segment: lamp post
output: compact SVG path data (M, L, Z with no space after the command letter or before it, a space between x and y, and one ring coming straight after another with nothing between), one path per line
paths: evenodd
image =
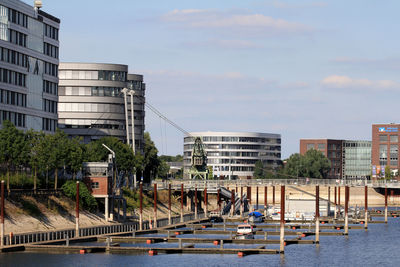
M135 156L135 133L134 126L135 128L134 117L134 104L133 97L135 93L134 90L129 90L128 93L130 95L131 107L131 129L132 143L132 147L133 153ZM136 188L136 168L133 175L134 181L134 188Z

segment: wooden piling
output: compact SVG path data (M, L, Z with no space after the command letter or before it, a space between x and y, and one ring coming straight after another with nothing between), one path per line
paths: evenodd
M180 216L181 214L180 218L181 216L180 220L181 224L184 220L183 219L183 204L184 190L184 186L182 182L181 184L181 212Z
M76 223L75 228L76 232L75 237L79 237L79 181L77 181L76 184Z
M340 189L341 189L339 185L338 188L338 212L340 216L341 210L341 205L340 207L341 203L341 199L340 201L341 194Z
M348 232L348 212L349 196L349 187L347 186L345 186L345 233L347 236Z
M328 186L328 199L327 210L328 208L327 213L327 215L330 216L330 212L331 200L330 202L331 198L330 186Z
M316 185L316 202L315 219L315 228L316 226L315 235L315 239L316 243L319 243L319 229L320 225L319 218L319 185Z
M195 187L195 197L194 195L195 199L195 220L199 219L198 218L198 206L197 191L197 187Z
M267 207L268 209L267 200L267 186L265 186L264 189L264 215L266 218L267 214Z
M272 195L273 199L273 206L275 206L275 186L272 187L273 191L272 189L273 193Z
M235 196L235 192L232 188L231 193L231 216L233 217L235 213L235 199L234 194Z
M171 183L169 183L168 186L168 223L170 224L172 223L171 216Z
M334 219L338 218L337 217L337 188L335 185L334 190Z
M368 188L366 184L365 187L365 222L364 227L365 225L365 230L369 229L368 228Z
M256 190L256 210L258 210L259 206L258 207L259 201L259 188L257 185Z
M2 180L1 183L1 208L0 229L0 239L1 237L0 246L3 247L4 245L4 210L5 206L4 205L5 201L4 200L5 197L4 192L4 180Z
M155 182L154 187L154 225L153 225L155 229L157 226L157 185Z
M385 220L385 223L389 222L388 221L388 203L387 199L388 195L387 192L387 185L385 188L385 218L384 216Z
M281 187L281 201L280 206L281 204L280 224L280 251L283 252L284 250L284 236L285 220L284 222L285 214L285 187L283 184Z
M247 196L249 207L250 212L251 210L251 202L252 204L251 197L251 187L247 186Z
M244 212L243 197L243 188L241 185L240 189L241 187L240 200L240 216L242 216Z
M204 190L204 207L205 217L208 217L208 204L207 197L208 199L207 191L207 187L205 187Z
M141 180L140 185L140 191L139 200L140 204L139 215L139 229L142 230L143 230L143 184Z
M220 194L221 190L219 187L217 190L217 200L218 208L218 212L221 213L221 198Z

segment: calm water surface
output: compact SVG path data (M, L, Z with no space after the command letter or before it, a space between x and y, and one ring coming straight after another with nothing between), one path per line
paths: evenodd
M105 254L54 254L28 253L24 252L0 254L0 266L55 266L59 267L66 266L188 266L307 266L395 266L400 265L400 218L389 218L389 224L369 224L369 230L349 230L349 237L339 236L321 236L320 245L290 245L285 248L285 255L252 255L240 258L235 255L161 254L152 257L145 254L127 255ZM277 245L270 245L266 248L277 248ZM381 218L373 218L377 220Z

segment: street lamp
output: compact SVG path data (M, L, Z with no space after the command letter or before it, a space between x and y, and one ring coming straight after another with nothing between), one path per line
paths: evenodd
M125 120L126 136L127 144L130 145L129 136L129 124L128 117L127 100L127 93L130 91L126 88L123 88L121 92L124 94L124 100L125 116Z
M134 127L135 129L134 116L134 104L133 97L135 93L134 90L129 90L128 93L130 95L131 107L131 129L132 143L132 147L133 153L135 156L135 132ZM134 188L136 188L136 168L133 175L134 177Z

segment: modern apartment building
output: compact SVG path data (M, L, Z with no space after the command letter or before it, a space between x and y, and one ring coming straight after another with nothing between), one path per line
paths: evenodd
M184 177L188 177L187 173L191 166L191 156L194 143L194 137L201 137L206 151L208 160L207 165L212 167L214 176L235 179L235 178L244 179L253 177L254 168L256 161L262 161L266 167L272 169L278 167L281 163L281 134L241 132L193 132L188 136L184 137Z
M372 124L372 173L373 177L378 177L385 176L385 167L389 166L391 171L393 175L398 175L399 165L399 136L400 124L389 123L391 124Z
M57 126L58 77L59 53L59 39L58 41L60 23L59 19L41 10L39 6L33 7L19 0L1 0L0 5L0 123L5 120L9 120L20 129L27 129L42 130L46 132L54 132Z
M300 139L300 154L304 155L308 150L313 149L321 151L331 162L331 168L327 178L336 179L358 179L369 178L371 174L371 141L347 140L319 139Z
M128 142L132 144L132 131L131 100L133 99L135 147L137 151L143 151L144 143L144 120L145 86L142 75L132 74L128 74L128 66L117 64L83 63L60 63L59 80L59 102L58 107L59 123L59 127L69 135L82 137L85 143L107 136L114 136L126 142L128 137Z

